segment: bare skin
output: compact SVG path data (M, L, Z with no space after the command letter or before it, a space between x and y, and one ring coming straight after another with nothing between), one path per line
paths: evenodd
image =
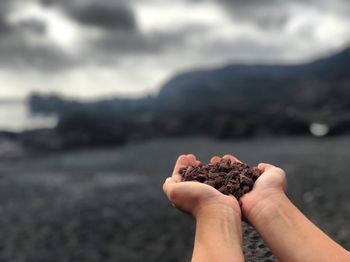
M192 155L183 155L178 158L172 177L167 179L163 187L164 191L174 206L183 211L192 214L196 221L196 231L194 248L192 261L196 262L207 261L221 261L223 262L244 261L242 248L241 212L238 201L233 197L224 195L215 189L207 185L195 182L181 182L181 177L178 172L180 168L190 166L197 166L200 162Z
M194 166L199 164L194 155L182 155L177 162L172 177L167 179L163 188L171 202L182 211L192 214L196 220L196 234L194 251L192 261L243 261L242 247L241 214L254 226L279 261L293 262L304 261L308 262L331 261L350 261L350 253L330 238L307 219L290 201L285 194L287 183L285 172L281 169L269 164L262 163L257 166L263 173L256 182L252 191L241 198L241 209L236 199L222 194L209 186L195 182L181 182L181 176L177 173L181 167ZM238 161L238 159L231 155L226 155L222 158ZM221 157L214 157L210 162L214 163L220 161Z
M256 182L252 191L241 198L243 215L254 226L278 260L284 262L294 262L301 261L305 262L340 261L350 261L350 253L330 238L305 217L292 203L285 194L285 190L287 184L285 172L279 168L269 164L261 163L258 167L264 172Z

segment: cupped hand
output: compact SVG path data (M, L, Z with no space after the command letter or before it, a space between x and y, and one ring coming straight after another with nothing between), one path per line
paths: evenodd
M227 196L210 186L199 182L181 182L182 177L179 173L180 169L192 166L198 166L200 163L193 154L188 155L181 155L178 159L171 177L167 178L163 186L163 189L169 199L175 207L196 217L200 214L207 211L212 212L219 212L225 209L233 210L235 214L241 216L241 213L238 201L232 196ZM220 157L215 157L210 161L213 163L220 160Z
M271 203L278 197L284 194L287 187L286 173L282 169L267 163L261 163L257 167L263 172L256 181L252 190L241 197L239 200L243 217L249 220L249 216L253 209L259 209L263 208ZM232 161L230 162L242 162L232 155L225 155L224 158ZM211 162L214 163L221 160L217 157L214 157Z
M286 174L281 168L265 163L259 163L258 168L263 172L256 181L254 185L253 190L244 195L240 199L241 209L244 217L249 219L249 217L253 210L261 209L267 206L273 202L277 197L284 195L287 187L287 183Z

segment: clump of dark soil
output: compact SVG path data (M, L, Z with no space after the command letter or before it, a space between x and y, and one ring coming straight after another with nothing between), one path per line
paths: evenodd
M232 162L229 160L223 159L215 164L200 165L196 167L189 167L180 169L179 173L182 175L182 181L195 181L209 185L213 187L222 193L228 195L233 195L238 199L250 191L251 191L255 182L262 172L256 167L250 167L246 164L238 162Z

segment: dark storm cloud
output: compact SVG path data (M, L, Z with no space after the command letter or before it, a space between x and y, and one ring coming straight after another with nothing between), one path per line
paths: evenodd
M287 2L293 2L291 1L265 0L264 1L254 0L247 1L241 0L220 0L216 2L220 2L226 13L233 17L236 20L244 21L266 30L282 28L288 21L289 17L288 8L286 8Z
M233 18L234 23L238 21L249 23L264 30L281 30L288 22L291 17L291 7L297 5L316 10L324 10L328 12L333 12L335 15L349 17L350 7L350 0L290 0L286 1L282 0L187 0L193 3L212 2L221 6L226 13Z
M8 44L4 44L0 42L0 68L10 68L18 70L27 69L32 69L39 70L45 72L49 72L60 71L68 67L68 68L73 66L78 65L78 61L72 57L68 56L58 48L53 47L48 45L44 46L32 45L26 42L22 41L22 42L18 40L8 41Z
M7 34L11 32L11 28L10 26L4 18L4 16L3 18L0 12L0 36L3 35Z
M112 57L116 54L110 54L111 50L102 50L102 44L101 47L90 45L88 50L83 54L78 54L68 53L58 46L53 44L37 41L34 42L30 40L46 34L47 26L43 21L32 19L23 20L14 24L8 22L7 17L13 10L11 5L16 3L16 1L0 1L0 67L7 68L27 68L43 70L47 72L64 70L84 64L94 53L98 54L107 53L104 57ZM135 41L145 43L137 29L134 14L130 8L115 1L111 4L99 2L90 4L85 1L83 5L76 4L80 1L59 1L47 0L42 2L46 7L59 8L70 18L78 21L81 26L91 26L105 29L106 33L102 34L101 41L111 35L115 35L114 40L117 41L117 47L128 53L132 53L135 49L142 50L143 46L136 46ZM148 47L143 48L148 50Z
M197 41L207 34L208 28L203 25L193 26L186 24L181 25L181 16L177 22L178 30L171 28L145 33L141 31L137 23L137 18L133 9L133 4L140 0L35 0L45 8L56 9L88 31L93 28L101 29L99 37L84 39L84 46L76 53L68 53L53 44L44 44L38 45L29 41L28 35L33 36L44 35L46 31L46 26L44 22L37 20L31 20L23 21L14 25L8 23L5 16L12 12L11 3L21 0L0 0L0 66L13 67L30 67L42 70L68 70L72 67L78 67L87 63L92 64L100 64L114 63L130 56L157 55L162 56L172 52L182 54L194 47L189 40L198 37ZM289 5L296 3L310 5L315 8L331 8L338 14L350 6L348 0L336 0L332 1L320 0L293 0L289 1L271 0L182 0L187 3L204 2L211 2L217 4L232 17L232 23L249 23L256 28L264 30L273 30L277 32L276 37L283 32L283 28L291 17ZM232 57L241 56L242 60L250 58L277 58L283 55L284 46L272 43L259 42L259 39L227 39L216 42L203 42L202 48L191 51L203 54L205 59L212 57ZM311 28L303 33L312 38ZM147 0L147 4L156 6L156 1ZM333 2L335 7L330 7ZM188 5L189 11L192 6Z
M130 32L122 31L106 34L103 37L91 42L89 48L90 50L94 50L92 57L94 60L106 64L115 62L116 58L120 59L131 54L136 55L141 58L143 56L168 54L172 52L174 53L179 53L179 50L186 50L189 46L188 39L196 34L204 34L208 28L200 25L192 25L190 26L185 26L173 31L159 31L146 34L139 32ZM112 53L115 56L111 56Z
M46 31L46 26L44 22L37 19L30 19L24 20L18 23L9 23L8 19L8 15L12 13L13 11L13 5L17 3L17 1L15 0L9 1L11 0L0 0L0 35L3 35L3 37L14 34L19 34L23 33L30 32L37 34L42 34Z
M82 27L95 27L102 29L98 38L88 38L78 53L67 53L57 46L45 44L41 45L29 42L28 35L43 35L46 31L46 25L40 21L36 20L31 20L23 21L8 28L13 32L0 40L0 66L7 67L28 67L48 71L52 71L69 70L70 68L83 65L87 63L92 64L113 64L129 56L139 56L157 54L161 54L173 48L184 48L188 37L205 29L200 26L186 26L174 31L168 30L149 33L144 33L139 30L137 25L135 16L131 6L127 6L119 1L113 1L103 0L94 3L85 1L47 0L41 0L43 7L60 9L68 18L75 20Z
M63 0L41 0L41 3L45 6L57 7L64 11L67 16L83 25L88 26L92 26L97 27L108 30L136 30L137 24L134 13L132 9L128 4L128 1L109 1L105 0L95 1L79 1L75 0L71 1Z
M89 5L74 9L69 11L69 15L74 19L78 21L83 24L90 26L94 26L107 29L119 29L134 30L136 27L136 22L135 17L131 9L125 6L121 5L114 6L102 5L99 3L94 3Z
M43 21L36 19L26 19L16 23L9 23L7 16L13 12L13 4L16 4L16 1L0 1L0 68L15 68L20 69L21 67L32 68L43 70L54 70L63 66L64 65L73 64L73 60L67 56L59 49L50 45L46 45L42 44L40 45L32 43L29 38L35 38L44 35L46 31L46 25Z
M46 33L47 29L47 27L45 23L44 22L37 19L27 19L29 20L24 20L14 26L13 25L13 30L18 31L22 33L29 33L35 35L43 35Z
M190 2L195 3L212 2L221 6L226 13L230 15L234 18L240 20L247 21L261 27L270 28L278 27L284 24L288 19L287 13L284 7L289 3L296 1L303 1L301 0L292 0L288 1L274 0L187 0Z
M56 47L48 44L40 44L31 42L29 38L35 38L40 37L46 33L46 24L39 20L33 19L27 19L29 20L24 20L16 24L7 24L8 30L1 35L0 33L0 68L14 68L19 69L23 68L32 69L37 69L45 71L61 70L63 67L72 66L78 62L71 57L66 55L63 51Z
M7 34L11 31L11 27L8 23L5 16L9 8L9 1L0 1L0 36L6 34Z

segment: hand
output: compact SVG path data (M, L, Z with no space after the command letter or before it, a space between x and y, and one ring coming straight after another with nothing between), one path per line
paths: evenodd
M199 182L181 182L181 176L178 171L182 168L185 168L189 166L198 166L200 163L193 154L189 155L182 155L178 158L172 176L166 180L163 186L163 189L169 199L175 207L183 211L191 214L195 217L197 217L201 214L205 213L209 214L210 213L214 214L226 210L232 211L241 218L241 213L238 201L232 196L228 196L221 193L217 190L210 186ZM218 161L218 157L213 157L212 162Z
M256 181L254 185L253 190L246 194L242 196L240 200L242 212L245 218L249 219L251 215L257 214L264 208L268 207L269 204L273 203L274 200L284 194L287 187L286 173L282 169L267 163L259 163L258 168L263 172L261 175Z
M254 185L253 190L244 195L240 198L241 210L246 219L252 210L263 202L266 204L270 201L276 196L284 194L287 186L286 174L282 169L267 163L259 163L258 168L263 172L260 176L256 181ZM226 155L225 158L229 159L233 162L237 161L242 162L232 155Z

